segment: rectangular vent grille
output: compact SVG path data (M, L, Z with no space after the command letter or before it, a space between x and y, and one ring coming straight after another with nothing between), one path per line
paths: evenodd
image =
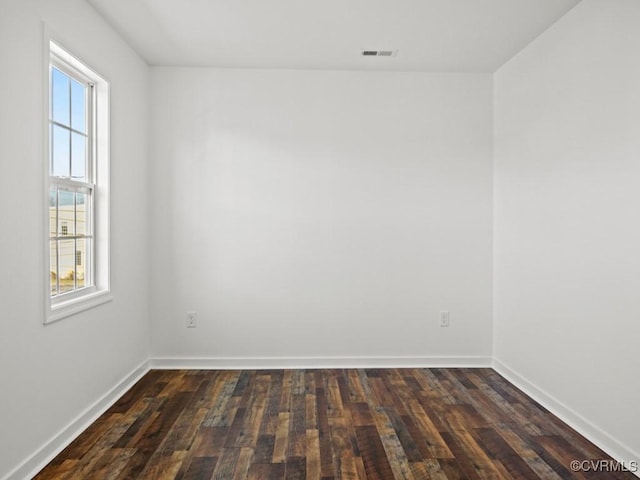
M363 50L361 53L362 56L371 57L375 56L382 57L392 57L396 55L397 51L391 50Z

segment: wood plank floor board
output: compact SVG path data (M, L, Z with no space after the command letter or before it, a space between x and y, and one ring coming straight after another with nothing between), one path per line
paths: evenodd
M266 479L273 480L281 480L285 478L285 474L286 464L257 464L255 463L250 466L247 476L248 480L262 480ZM200 477L203 478L210 478L208 477Z
M187 462L184 463L185 467L184 473L180 473L176 476L176 480L188 480L209 479L213 474L218 458L214 457L196 457L191 459L187 466Z
M502 437L492 428L479 428L474 430L476 438L479 438L479 444L487 454L491 458L502 463L512 478L519 479L533 479L538 478L536 474L530 467Z
M573 472L570 467L571 460L611 460L607 455L491 369L420 369L371 369L263 370L223 371L194 370L150 371L34 478L41 480L147 480L246 480L401 480L588 479L635 480L630 472Z
M361 451L367 479L376 480L392 479L395 478L392 471L381 440L378 432L375 426L363 426L361 427L356 427L356 435L360 451Z
M285 480L304 480L306 477L306 457L288 457L286 464L283 465L285 474ZM269 477L262 477L265 478L271 478Z

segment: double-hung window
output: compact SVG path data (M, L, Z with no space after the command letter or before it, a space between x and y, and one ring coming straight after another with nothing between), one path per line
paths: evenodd
M108 273L108 86L104 80L57 45L51 41L50 48L48 90L48 120L47 124L49 144L47 159L48 178L47 187L48 305L47 321L53 321L104 302L109 292Z

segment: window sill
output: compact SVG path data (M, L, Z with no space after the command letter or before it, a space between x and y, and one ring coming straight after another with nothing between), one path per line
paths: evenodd
M50 307L44 323L49 324L57 321L109 302L113 300L113 296L109 290L102 290L63 302L58 303L55 305Z

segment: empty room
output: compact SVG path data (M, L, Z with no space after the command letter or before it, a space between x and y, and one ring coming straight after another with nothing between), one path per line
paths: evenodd
M414 479L634 479L640 471L640 0L46 0L0 0L0 225L0 479L238 479Z

